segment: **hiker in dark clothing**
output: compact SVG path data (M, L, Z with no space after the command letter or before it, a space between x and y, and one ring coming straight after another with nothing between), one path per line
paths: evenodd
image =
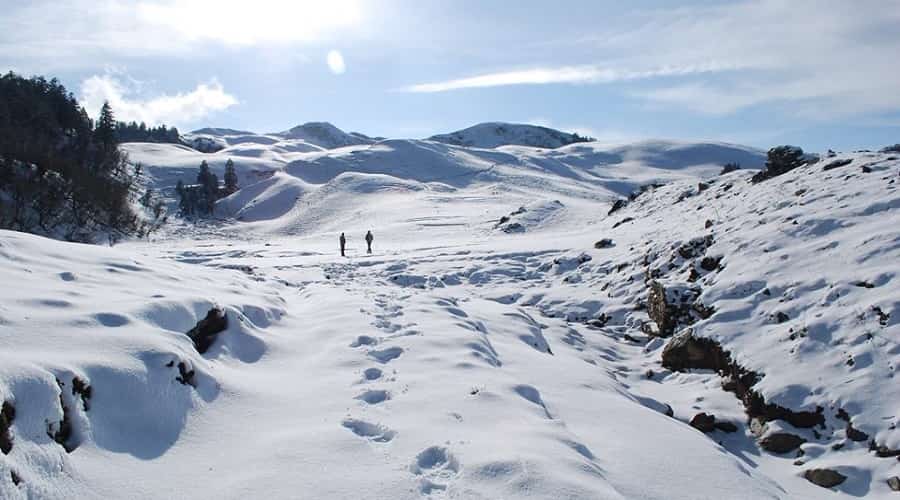
M345 251L346 239L344 233L342 232L339 239L341 256L344 257L345 255Z
M368 248L367 253L370 254L372 253L372 242L374 238L370 229L365 236L365 239L367 243Z

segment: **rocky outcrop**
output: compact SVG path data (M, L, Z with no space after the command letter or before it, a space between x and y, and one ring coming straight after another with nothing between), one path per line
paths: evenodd
M712 309L705 306L699 301L700 288L681 284L663 285L660 281L654 280L650 282L647 300L649 318L654 321L658 329L656 332L644 331L649 334L655 334L661 337L670 337L679 327L691 325L699 319L705 319L713 313Z
M219 307L213 307L208 312L204 319L200 320L191 330L187 332L188 337L192 340L197 350L200 354L205 354L214 342L218 334L226 329L228 324L227 316L224 310Z
M783 420L798 428L807 428L824 425L823 408L817 407L815 411L796 411L768 402L752 388L762 377L758 374L744 368L734 362L730 353L722 349L720 344L714 340L695 336L693 330L686 329L671 339L662 351L662 366L674 371L682 371L692 369L711 369L719 373L726 381L722 388L735 394L742 402L749 417L758 418L762 421Z
M824 488L830 488L842 484L847 478L846 476L832 469L820 468L822 469L812 469L805 471L804 476L810 482Z
M12 436L10 432L10 428L15 418L15 407L9 401L4 401L0 410L0 450L4 454L9 454L12 448L13 442Z

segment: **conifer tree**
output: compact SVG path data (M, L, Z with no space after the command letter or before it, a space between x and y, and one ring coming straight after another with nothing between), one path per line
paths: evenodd
M238 179L235 168L234 163L231 159L228 159L225 166L224 179L225 188L224 186L226 196L236 192L239 188L238 183Z

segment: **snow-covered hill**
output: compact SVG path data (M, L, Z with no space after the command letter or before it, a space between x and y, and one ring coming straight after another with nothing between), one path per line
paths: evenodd
M556 148L578 142L582 142L586 139L575 134L562 132L551 128L533 125L497 122L487 122L478 124L452 133L435 135L429 138L429 140L460 146L482 148L494 148L505 145L517 145L541 148Z
M218 202L219 220L190 224L175 220L151 241L132 241L110 248L66 244L20 233L0 232L0 281L18 285L0 290L0 415L0 498L122 497L419 498L893 498L892 481L900 481L900 393L894 379L899 357L900 159L890 153L841 153L759 183L749 180L765 159L758 150L729 144L650 141L631 144L576 143L551 149L517 145L466 147L430 140L389 140L331 148L268 133L276 142L235 141L214 154L166 144L125 144L131 159L144 163L150 185L166 193L179 179L191 181L203 159L218 173L229 158L236 163L243 189ZM189 335L211 309L223 311L228 324L203 353ZM337 234L348 236L347 258L337 255ZM374 232L374 254L366 254L363 234ZM734 162L745 169L721 175L722 164ZM844 479L827 490L811 481ZM205 130L226 139L246 132Z
M354 133L347 133L327 122L308 122L285 131L276 134L272 134L280 137L284 139L297 140L301 140L307 143L315 145L325 149L332 149L340 147L364 144L372 144L374 140L362 134Z

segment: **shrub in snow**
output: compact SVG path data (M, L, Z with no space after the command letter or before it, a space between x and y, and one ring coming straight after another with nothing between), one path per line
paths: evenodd
M740 164L731 162L730 163L726 163L723 167L721 173L720 171L720 175L724 175L737 170L741 169L741 168Z
M752 177L751 181L755 183L784 174L807 163L807 158L802 149L798 147L786 145L776 147L769 150L767 155L766 168Z

